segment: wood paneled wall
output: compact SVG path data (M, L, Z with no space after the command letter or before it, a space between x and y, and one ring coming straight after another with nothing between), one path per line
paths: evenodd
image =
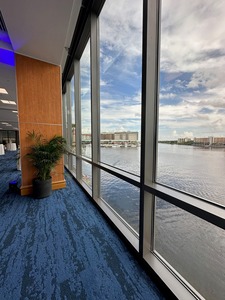
M47 139L52 137L55 135L62 135L62 107L61 78L60 67L24 56L16 54L16 76L17 86L18 108L19 119L20 141L21 163L22 180L21 195L31 194L32 190L32 180L35 176L35 170L26 157L25 157L29 149L29 142L27 139L27 131L33 131L41 133ZM61 160L52 175L53 189L65 187L64 173L63 160Z

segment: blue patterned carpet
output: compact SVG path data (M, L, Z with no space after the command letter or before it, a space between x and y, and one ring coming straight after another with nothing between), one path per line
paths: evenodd
M116 234L107 223L96 208L68 174L66 174L67 187L62 190L54 191L51 197L45 199L37 200L30 197L22 197L8 190L10 180L20 179L20 171L16 171L16 152L7 152L5 156L0 156L0 264L0 300L39 299L79 299L101 300L112 299L147 299L164 299L160 292L139 265Z

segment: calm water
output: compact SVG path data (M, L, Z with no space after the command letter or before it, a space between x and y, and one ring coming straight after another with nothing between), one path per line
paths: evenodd
M225 299L225 236L224 231L158 198L156 202L155 227L155 250L161 255L187 280L207 299ZM176 188L220 204L225 205L225 149L209 149L197 148L190 146L181 146L175 145L159 144L157 180L162 183ZM105 172L101 172L101 196L138 232L139 190L131 185ZM101 161L135 174L139 174L140 148L101 148ZM90 175L90 168L82 171L87 175Z
M225 186L224 182L225 178L225 148L215 149L207 149L194 147L190 146L159 144L158 159L158 168L157 181L164 184L203 198L219 203L225 206ZM140 148L101 148L101 160L104 162L132 173L139 175L140 165Z

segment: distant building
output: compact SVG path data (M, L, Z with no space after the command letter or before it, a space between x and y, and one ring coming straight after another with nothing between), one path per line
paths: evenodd
M125 132L125 131L123 132L119 132L101 133L101 138L102 142L104 140L111 141L109 140L124 141L137 142L138 140L138 132L133 132L129 131Z
M114 135L114 140L132 141L135 141L135 143L138 139L138 132L133 132L130 131L126 132L115 132Z
M179 144L183 144L191 141L191 139L186 137L187 138L178 138L177 144L178 143Z
M213 143L216 144L225 145L225 137L214 137Z
M135 141L135 143L138 139L138 132L130 132L126 133L128 134L128 140L131 141Z
M101 140L114 140L114 133L101 133Z
M89 134L82 134L82 141L91 141L92 137L91 138L91 134L87 133Z
M194 143L196 144L200 144L209 145L211 140L210 137L197 137L199 138L194 138Z

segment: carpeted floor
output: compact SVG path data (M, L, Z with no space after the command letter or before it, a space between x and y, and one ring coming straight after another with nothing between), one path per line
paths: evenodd
M20 179L20 171L16 171L16 152L7 152L6 155L0 156L0 259L0 300L63 299L88 299L93 300L120 299L139 299L146 300L164 299L160 292L141 268L96 208L72 179L68 173L66 173L67 186L64 190L54 191L51 197L45 199L37 200L30 197L22 197L8 190L8 185L11 180Z

